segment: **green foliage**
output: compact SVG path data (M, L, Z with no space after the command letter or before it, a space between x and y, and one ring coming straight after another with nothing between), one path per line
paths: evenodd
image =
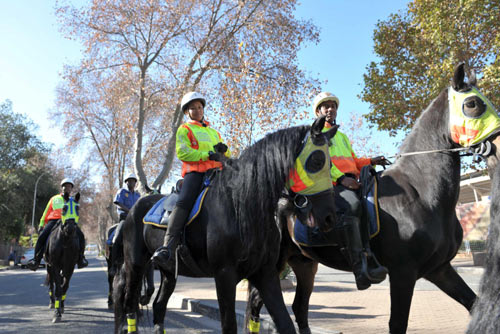
M362 100L371 104L371 111L365 116L369 122L375 124L380 130L388 130L393 136L400 130L409 131L422 111L441 90L448 86L455 66L460 62L465 62L467 71L475 70L479 78L479 88L496 106L500 105L500 30L500 3L496 0L469 0L465 1L447 0L415 0L410 2L405 12L391 15L386 21L379 21L374 32L374 50L380 60L372 62L367 66L364 78L365 86L360 96Z
M34 186L38 176L45 172L44 167L49 149L33 134L35 127L26 117L13 113L11 101L7 101L0 104L0 240L8 240L18 237L25 232L25 226L31 225ZM56 192L49 177L39 183L38 195L45 201L43 205L48 201L49 195ZM42 208L36 206L40 218Z

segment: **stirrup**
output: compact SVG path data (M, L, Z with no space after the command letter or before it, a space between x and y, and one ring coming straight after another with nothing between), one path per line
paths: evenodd
M34 259L32 259L28 261L26 265L27 268L33 271L36 271L38 268L40 263L41 262Z

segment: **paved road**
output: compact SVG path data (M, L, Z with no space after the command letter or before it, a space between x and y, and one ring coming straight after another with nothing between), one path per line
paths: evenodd
M82 270L76 270L71 281L62 322L57 324L51 322L53 311L48 309L49 300L46 285L44 287L45 269L40 269L36 272L21 268L17 269L0 271L0 333L102 333L113 333L114 321L113 313L107 309L107 289L106 272L103 266L103 261L95 258L89 258L90 266ZM220 328L219 322L175 307L169 309L166 325L170 333L220 333ZM150 308L140 331L148 332L152 322L152 315Z

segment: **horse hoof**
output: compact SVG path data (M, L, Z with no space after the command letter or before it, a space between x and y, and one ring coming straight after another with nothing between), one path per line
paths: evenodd
M50 303L49 305L49 309L54 309L55 307L54 303Z
M52 319L52 323L58 323L62 321L62 320L61 316L57 316Z
M143 306L148 305L151 298L151 296L147 295L142 295L140 298L140 304Z
M157 334L164 334L164 329L163 325L156 324L154 327L154 332L152 333Z

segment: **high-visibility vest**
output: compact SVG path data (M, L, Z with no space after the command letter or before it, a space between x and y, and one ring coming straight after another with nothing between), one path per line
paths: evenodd
M61 218L63 225L67 220L72 219L77 223L78 223L79 219L79 205L78 203L74 201L73 197L70 197L68 201L64 205L62 211Z
M49 201L46 207L40 220L40 222L39 226L42 227L47 224L48 220L57 220L61 218L62 211L64 204L64 199L61 193L57 195L53 196Z
M215 152L213 146L222 141L220 134L214 129L209 127L209 123L205 121L202 123L192 120L181 125L177 131L176 136L176 149L177 157L183 162L182 171L182 176L191 172L204 172L210 169L223 167L221 162L209 160L209 152ZM229 157L229 150L224 154Z
M352 149L351 144L346 135L339 131L337 131L334 137L330 141L329 153L332 164L330 171L333 184L336 184L336 180L340 177L346 174L351 174L358 178L362 167L371 164L371 158L358 158ZM324 132L328 131L331 126L329 123L325 123Z

